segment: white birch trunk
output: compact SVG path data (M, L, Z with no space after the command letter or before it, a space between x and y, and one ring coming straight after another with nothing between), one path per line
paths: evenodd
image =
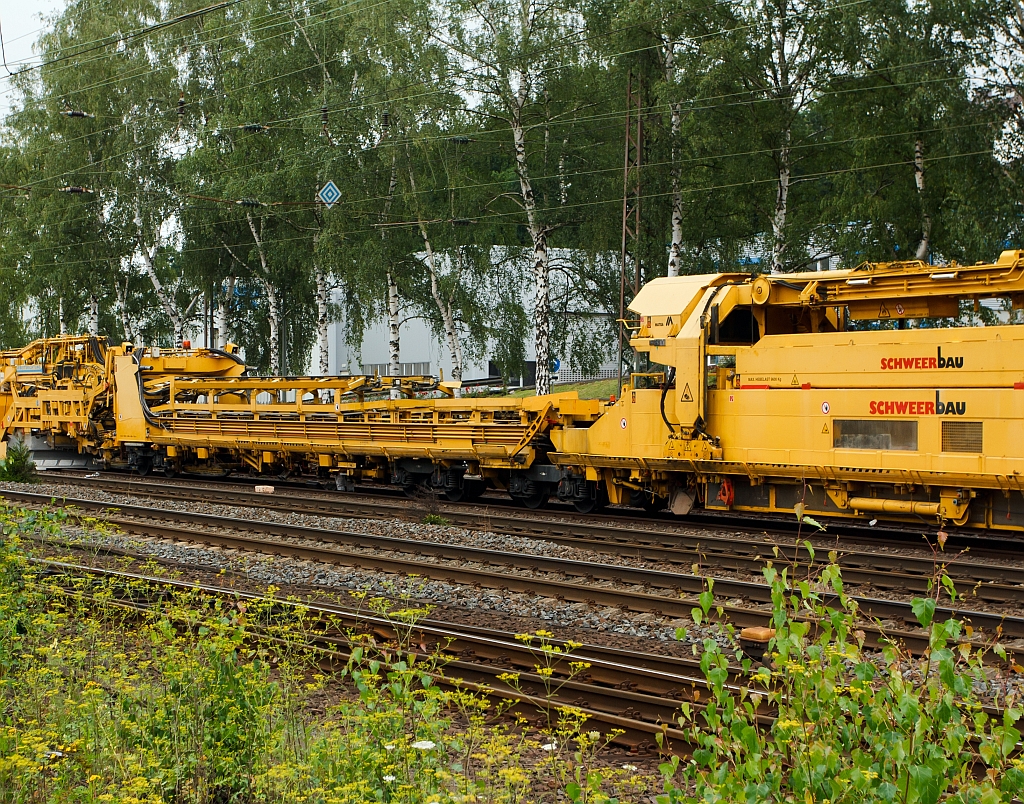
M276 289L269 280L262 281L267 298L269 313L270 341L270 360L269 371L272 376L279 376L281 372L280 359L280 331L281 319L279 299Z
M142 242L139 242L139 251L145 272L151 284L163 310L172 323L173 331L174 346L179 346L183 338L183 332L184 326L182 318L171 296L161 282L157 274L154 263L155 251L152 255Z
M126 285L123 289L119 281L115 281L115 288L117 303L124 335L125 341L134 344L137 340L129 317L127 303L127 279Z
M932 226L932 220L927 211L925 196L925 183L924 144L919 137L915 142L914 165L914 177L921 210L921 238L916 250L915 259L923 261L927 259L930 251L930 237Z
M670 102L671 165L670 171L671 187L670 222L671 237L667 273L670 278L681 274L682 250L682 242L683 198L681 184L681 167L679 163L679 138L681 133L682 105L678 102ZM676 71L674 60L674 51L675 43L663 35L663 47L664 69L666 83L675 84Z
M565 152L569 143L569 138L567 137L563 140L562 149L559 159L559 178L560 204L564 207L568 202L568 194L571 184L568 180L566 174L566 159Z
M393 378L390 393L390 399L401 399L400 383L398 379L401 375L400 350L400 329L399 310L400 312L398 285L392 272L388 269L387 274L388 308L389 336L389 376Z
M216 332L215 348L224 350L231 339L230 334L231 324L230 315L231 303L234 293L235 276L231 275L223 282L223 290L217 294L214 311L214 325Z
M449 300L444 299L440 291L435 255L425 225L421 222L420 227L426 249L428 270L430 274L431 292L442 318L444 329L450 352L452 367L452 381L461 382L463 375L463 353L461 344L452 306ZM455 395L458 399L462 396L461 389L455 389Z
M459 382L463 379L463 353L450 299L444 299L440 291L436 257L427 228L421 217L418 223L426 254L426 265L430 278L431 293L442 319L446 337L449 347L452 366L452 380ZM410 160L409 169L410 188L414 197L417 195L414 172ZM455 389L456 399L462 396L461 389Z
M251 215L247 211L246 216L248 224L256 245L262 273L259 278L267 296L270 334L269 343L270 358L269 369L271 375L276 376L280 375L281 345L280 333L281 325L281 317L278 293L270 277L270 270L262 239L262 221L258 230Z
M549 257L546 228L541 225L537 219L536 201L529 174L524 127L522 121L522 111L526 103L528 83L526 73L520 73L520 85L513 104L511 124L514 145L516 173L519 180L521 200L527 215L528 226L533 244L532 270L535 284L535 305L534 310L536 369L536 395L543 395L550 392L550 308L549 281Z
M66 325L63 301L62 297L58 297L58 315L59 335L66 335Z
M393 400L401 399L400 377L401 373L400 350L400 301L398 283L390 267L386 272L387 290L387 301L389 336L389 375L392 379L389 397ZM382 222L387 219L398 183L397 149L393 159L387 195L381 217ZM382 227L381 232L382 242L386 237L386 229Z
M92 335L99 335L99 301L97 297L94 293L90 293L89 300L89 306L88 333Z
M786 247L786 228L788 213L788 198L792 170L791 163L791 130L787 129L783 132L783 146L779 152L777 167L778 172L776 201L772 221L772 263L771 272L777 274L783 272Z
M330 319L329 312L329 289L326 272L318 265L314 264L314 274L316 289L317 315L317 337L319 348L319 372L322 377L329 374L329 340L328 335Z
M802 80L798 78L796 86L791 79L791 59L799 61L802 51L808 46L792 39L789 18L789 0L783 0L778 5L779 17L775 20L771 36L772 58L772 68L770 80L774 88L775 97L786 104L784 113L789 121L781 133L782 141L778 151L776 164L777 175L776 199L772 217L772 242L771 273L781 273L784 269L784 259L787 251L786 230L788 219L788 202L792 173L792 120L797 114L794 93L799 91Z

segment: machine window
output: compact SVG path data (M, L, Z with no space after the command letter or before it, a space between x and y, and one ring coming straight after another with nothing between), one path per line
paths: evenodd
M834 448L856 449L916 451L918 447L918 421L876 420L834 420L833 425Z
M941 452L981 453L983 444L983 422L975 422L943 421L941 435Z

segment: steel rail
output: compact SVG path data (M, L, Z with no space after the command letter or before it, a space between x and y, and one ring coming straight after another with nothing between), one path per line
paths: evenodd
M708 687L706 680L668 669L652 668L647 663L687 666L697 663L682 658L630 652L630 663L621 662L621 649L549 640L563 648L561 659L586 663L587 674L558 680L557 688L540 697L528 685L545 687L545 678L519 668L537 667L536 652L510 633L472 626L454 626L426 618L413 625L418 639L409 640L409 652L422 660L433 650L448 655L442 670L431 673L439 685L470 690L486 696L515 702L511 711L530 720L530 706L537 713L570 706L607 727L610 741L636 750L648 749L669 754L692 748L684 733L670 726L683 699L699 710L705 705L693 691ZM276 605L312 611L337 634L318 633L306 644L331 663L323 669L333 670L349 661L351 649L363 635L380 636L386 641L398 638L395 620L330 603L279 599L226 587L39 558L29 560L55 571L146 581L160 586L254 601L271 601ZM759 728L769 729L776 719L773 710L759 702L753 719ZM725 687L733 694L742 691L743 674L732 667ZM123 605L140 611L153 608L151 604L103 599L103 605ZM508 666L519 679L515 687L502 678ZM1003 712L986 704L981 709L997 720ZM293 647L296 642L277 637L266 637L279 645ZM564 675L565 668L554 665L554 673ZM444 673L447 669L458 670L459 676Z
M462 514L457 509L482 505L515 512L510 518L520 519L519 514L525 515L532 524L544 526L548 521L543 516L571 517L574 522L598 526L614 523L612 527L624 528L638 524L646 528L662 526L671 529L683 527L731 530L737 533L763 534L767 533L796 538L799 534L808 535L806 527L802 527L793 514L782 512L756 514L723 510L699 510L682 517L663 512L649 512L612 506L589 514L580 514L570 503L552 502L543 508L526 510L514 500L506 496L486 495L475 501L452 502L442 498L440 503L446 507L445 514ZM258 483L271 483L277 488L317 496L309 498L331 503L354 496L398 500L394 505L401 506L410 499L398 488L376 485L360 485L357 492L335 492L315 478L297 479L268 476L236 475L207 478L197 475L175 476L175 482L234 491ZM878 525L839 518L818 517L828 523L830 535L855 538L864 542L891 546L893 538L921 540L921 528L895 522ZM998 558L1019 555L1020 541L1001 532L987 533L946 527L949 549L969 547L972 551ZM136 487L167 483L154 477L111 471L93 471L86 474L84 469L47 470L46 475L71 481L132 483ZM986 549L987 544L998 545L994 550Z
M689 618L697 595L707 587L702 576L593 563L558 558L348 532L321 530L307 527L147 507L115 505L91 500L63 498L62 504L80 509L105 512L106 520L135 533L348 566L401 574L415 574L447 582L534 594L571 601L653 613L676 618ZM1024 618L938 607L935 614L937 621L955 616L971 623L976 631L1000 629L1007 636L1024 635ZM910 603L852 596L867 617L913 622L914 617ZM928 648L927 634L896 629L881 629L864 623L868 645L877 646L889 639L901 642L919 655ZM463 561L469 560L521 570L548 572L582 579L582 583L418 561L421 556ZM771 590L767 585L726 579L715 579L716 590L771 606ZM769 611L722 604L712 610L736 626L766 625L771 617ZM675 593L678 597L597 586L592 583L598 578L616 583L630 583L656 587ZM53 498L48 495L0 490L0 497L46 506ZM405 559L309 543L343 541L350 547L410 554L415 558ZM238 530L305 540L305 544L266 540L237 534ZM186 522L218 531L200 531L167 522ZM824 603L836 603L836 596L823 592L818 595ZM113 517L115 510L137 518ZM973 645L985 644L974 638Z
M808 563L811 557L801 545L779 545L713 534L699 535L628 529L619 526L566 522L517 515L445 511L444 516L457 526L549 540L567 546L688 568L697 564L760 576L767 561ZM938 557L934 559L839 548L837 559L847 586L869 586L881 591L926 594L939 564L956 583L970 585L974 596L990 604L1019 603L1024 597L1024 568ZM295 494L269 495L234 488L222 489L186 484L177 485L116 478L91 478L84 482L99 487L164 499L196 501L197 491L204 502L324 516L411 519L409 505L356 501L344 498L304 497ZM764 554L778 547L778 554Z
M622 661L624 651L595 645L569 646L557 639L550 642L565 649L553 669L559 677L551 685L551 695L538 695L536 690L544 688L544 679L535 672L539 653L509 633L467 626L456 627L428 618L415 623L408 651L421 660L436 648L444 657L443 671L436 675L438 681L454 687L470 683L479 691L522 702L546 711L568 706L582 710L591 719L625 732L616 739L631 747L651 747L654 734L685 742L685 735L673 726L682 700L698 704L693 689L707 689L707 681L690 673L689 662L656 655L631 654L629 663ZM325 648L346 661L358 638L346 634L349 629L389 641L399 638L394 619L332 604L288 601L221 586L156 577L126 571L39 559L35 560L47 567L50 580L60 574L91 575L126 581L142 581L163 587L256 602L261 601L312 612L330 629L307 640L307 645L320 650ZM571 678L565 677L569 661L587 664L585 673ZM114 603L149 610L153 604L121 599ZM520 679L518 689L499 677L510 671ZM766 710L757 717L762 726L769 726L774 720ZM684 668L685 672L673 672L674 663Z

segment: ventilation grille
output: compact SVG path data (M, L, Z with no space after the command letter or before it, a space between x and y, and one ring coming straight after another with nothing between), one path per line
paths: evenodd
M942 421L941 448L943 452L980 453L983 451L983 422Z

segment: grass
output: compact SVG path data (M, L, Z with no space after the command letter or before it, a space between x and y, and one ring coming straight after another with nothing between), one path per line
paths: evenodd
M552 386L552 393L558 393L576 391L581 399L597 399L608 400L611 394L617 394L618 378L606 379L580 383L556 384ZM536 392L532 389L515 390L508 395L515 397L522 397L533 396Z

